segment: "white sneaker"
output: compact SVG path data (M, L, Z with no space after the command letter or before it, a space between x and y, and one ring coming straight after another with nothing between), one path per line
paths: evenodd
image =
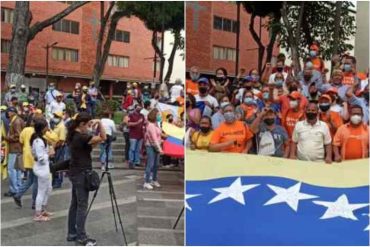
M104 172L105 170L105 165L102 165L101 167L101 171Z
M143 187L144 189L153 190L153 186L149 183L144 183Z
M151 185L158 188L162 186L156 181L153 181L152 180Z
M114 164L112 163L108 163L108 168L110 169L114 168Z

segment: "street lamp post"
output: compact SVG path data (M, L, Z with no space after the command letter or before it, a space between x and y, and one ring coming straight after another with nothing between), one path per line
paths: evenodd
M49 48L51 48L58 44L58 42L56 42L52 43L50 46L48 42L47 45L43 48L46 49L46 84L48 87L49 82L48 84L48 76L49 70L48 72L49 66Z

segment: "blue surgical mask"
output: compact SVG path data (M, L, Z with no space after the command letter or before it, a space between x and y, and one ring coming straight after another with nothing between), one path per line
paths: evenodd
M265 100L269 99L269 92L264 92L262 96L264 100L265 98Z
M343 68L345 72L350 72L352 70L352 66L349 64L344 64Z
M317 56L317 52L313 50L312 49L309 53L311 57L316 57Z
M224 114L225 122L230 123L234 122L236 118L235 112L227 112L225 113Z
M276 86L281 86L279 87L283 86L283 80L279 79L280 80L276 80L275 83Z
M254 102L253 98L249 97L247 97L244 99L244 103L247 104L252 104Z

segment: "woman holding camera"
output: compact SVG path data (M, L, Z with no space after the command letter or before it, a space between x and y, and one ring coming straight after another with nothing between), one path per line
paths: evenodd
M85 177L86 172L92 169L92 159L91 154L93 146L105 141L106 139L106 134L104 128L99 120L91 120L91 116L86 112L82 112L76 115L68 129L67 142L69 146L71 155L70 164L69 176L72 183L72 198L68 218L68 232L67 241L75 241L79 244L87 246L90 245L96 245L96 240L89 238L86 233L85 228L86 215L88 206L88 201L89 191L86 186ZM99 133L96 136L95 133Z

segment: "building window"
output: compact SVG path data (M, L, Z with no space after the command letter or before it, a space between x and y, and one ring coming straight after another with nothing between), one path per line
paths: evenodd
M129 57L125 56L108 55L107 61L109 66L116 67L122 67L127 68L129 65Z
M9 53L10 51L10 40L7 40L1 39L1 53Z
M236 61L236 49L232 48L228 48L224 47L214 46L213 49L213 58L216 59L223 60Z
M62 20L59 21L53 24L52 29L52 30L57 31L70 33L75 34L79 34L79 22L62 19Z
M236 33L237 31L237 21L231 20L232 19L223 18L218 16L214 16L214 29L226 31L228 32L232 32Z
M11 23L12 25L13 21L14 13L13 9L3 8L1 8L1 21L5 23Z
M55 60L67 61L72 62L78 62L78 50L73 49L61 48L52 48L52 58Z
M121 42L130 43L130 32L120 30L116 30L115 35L114 34L113 40Z

